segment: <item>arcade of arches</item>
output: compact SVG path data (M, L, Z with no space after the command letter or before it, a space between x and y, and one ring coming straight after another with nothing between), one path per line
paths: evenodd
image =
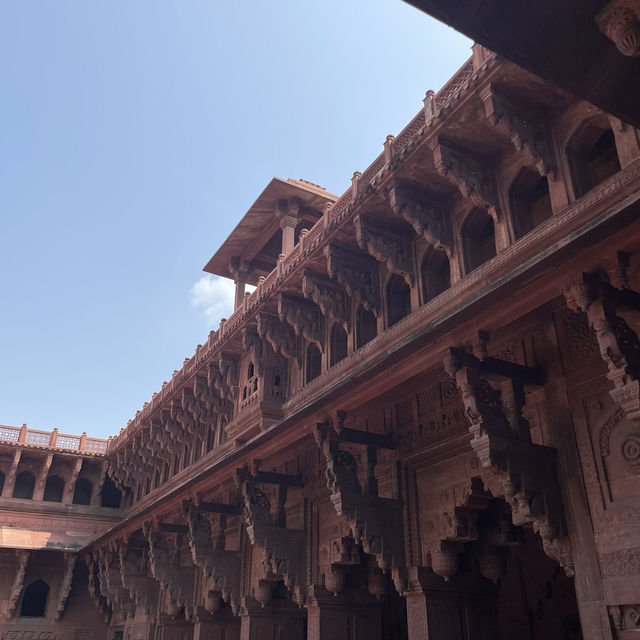
M640 141L638 131L474 44L472 57L438 93L428 92L423 107L401 133L386 138L381 155L339 197L308 181L273 178L204 269L236 283L235 309L116 436L106 440L0 425L0 634L14 640L485 640L627 640L640 634Z

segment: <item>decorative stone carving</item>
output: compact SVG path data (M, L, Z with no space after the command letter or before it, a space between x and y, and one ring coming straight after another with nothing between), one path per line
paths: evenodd
M302 336L307 340L317 345L320 350L324 352L324 335L325 333L324 318L318 306L311 302L287 294L281 293L278 298L278 310L280 321L285 322L292 326L295 332L296 336Z
M327 270L330 277L340 283L355 300L377 316L380 314L380 307L379 272L377 263L374 258L354 252L337 245L331 244L325 247L324 252L327 262Z
M411 241L405 236L391 231L389 224L381 224L366 216L360 215L353 218L356 231L356 239L360 248L387 266L388 270L401 276L409 286L413 286L415 279L415 269Z
M524 115L522 107L518 105L512 100L498 93L493 85L488 85L479 93L484 105L486 115L492 125L509 139L517 150L524 149L540 174L552 178L555 174L555 164L552 152L548 142L548 136L539 118L535 118Z
M146 556L137 557L128 549L126 544L120 542L119 549L119 563L122 586L129 591L129 595L135 603L136 607L149 616L155 616L158 601L159 589L158 582L153 578L146 575Z
M614 386L609 392L612 398L624 411L628 419L640 426L640 341L636 333L618 313L618 308L625 301L618 292L608 285L587 274L583 275L568 285L564 292L567 306L574 311L586 313L590 326L594 332L600 349L601 356L608 368L607 376Z
M77 560L77 555L72 553L65 553L64 557L65 561L65 572L59 588L55 614L53 619L58 620L62 617L64 610L71 588L74 568Z
M636 0L613 0L606 5L597 15L595 19L600 31L612 41L623 55L633 57L640 55L640 3Z
M347 332L351 329L351 301L344 289L324 276L310 272L305 272L302 281L302 292L305 297L313 301L320 309L323 315L329 317L332 321L341 323Z
M12 617L15 611L18 599L24 583L24 578L27 564L30 556L30 552L25 550L16 550L17 567L15 576L9 593L8 610L8 617Z
M412 225L417 235L423 237L435 248L444 250L448 257L451 258L453 243L450 218L445 211L426 194L418 194L408 186L399 181L394 180L389 190L390 205L395 214L404 218L408 223Z
M454 147L439 137L433 152L435 166L438 173L457 186L462 196L470 200L477 206L487 206L489 212L496 221L498 217L496 208L497 204L493 176L486 168L482 161L467 152Z
M258 333L261 338L266 340L271 346L276 354L280 354L286 358L297 362L300 367L302 366L302 354L299 340L291 328L287 325L282 323L278 318L264 314L258 314Z

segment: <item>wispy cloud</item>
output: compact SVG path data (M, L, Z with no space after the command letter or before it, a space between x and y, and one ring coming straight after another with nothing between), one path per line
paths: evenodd
M212 328L216 328L221 318L228 318L233 311L234 305L235 289L235 285L233 281L228 279L210 275L205 275L192 285L191 292L191 304L203 313Z

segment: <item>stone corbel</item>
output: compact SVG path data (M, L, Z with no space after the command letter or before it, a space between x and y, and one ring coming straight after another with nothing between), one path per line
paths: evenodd
M356 239L360 248L367 252L377 260L385 264L388 270L401 276L409 286L413 286L415 281L415 271L412 247L410 239L402 235L394 233L388 229L389 225L381 225L365 215L359 215L354 218L354 223L356 231Z
M102 615L104 620L108 624L111 618L111 609L107 602L105 597L101 592L98 579L97 570L97 562L92 555L88 554L83 558L88 569L88 589L91 599L96 607Z
M209 385L207 378L203 376L196 376L194 384L194 395L198 400L200 408L199 418L201 422L209 426L217 424L218 413L221 403L221 399L215 388Z
M191 620L195 611L194 600L195 567L181 566L179 557L169 551L166 541L162 540L162 535L147 524L146 531L149 548L149 564L152 576L157 580L161 588L167 592L170 602L170 610L175 615L180 608L184 606L186 619Z
M354 541L358 544L362 544L364 552L374 556L378 566L383 571L404 565L403 539L398 532L402 532L402 504L397 500L378 497L375 475L378 448L395 448L388 436L373 434L351 429L341 428L339 434L327 423L315 424L313 431L316 442L324 455L326 463L326 480L337 515L346 519L353 534ZM340 448L340 441L356 444L366 447L367 468L364 488L359 483L357 461L352 454Z
M56 608L56 612L54 616L54 620L58 621L62 617L72 584L73 572L77 559L77 555L73 553L65 552L64 556L65 562L65 572L58 592L58 596Z
M614 384L609 393L616 404L622 408L627 418L636 425L640 425L640 342L638 336L621 315L624 309L636 311L640 310L640 294L628 289L617 290L587 274L582 274L579 278L568 284L564 292L567 305L573 311L585 313L597 339L601 355L608 368L607 378Z
M294 330L296 336L302 336L307 340L317 345L320 350L324 352L324 345L325 323L324 318L318 306L311 302L281 292L278 298L278 311L280 322L287 322Z
M303 276L302 283L302 292L305 298L312 300L320 309L323 315L329 317L332 321L341 323L348 333L351 328L351 300L343 288L339 285L322 275L306 271Z
M286 521L272 515L269 497L255 484L262 482L279 485L279 499L278 512L284 513L288 486L299 486L300 477L256 471L253 475L246 469L236 470L235 481L241 491L242 507L248 537L253 547L261 550L262 562L260 574L255 577L255 597L263 608L269 602L276 582L282 580L289 591L292 599L300 608L304 605L306 596L306 534L304 530L286 528Z
M14 615L18 599L23 587L25 574L27 565L30 555L30 551L24 550L16 550L17 567L15 576L9 593L8 604L8 617L10 618Z
M22 449L16 449L14 452L9 471L6 478L2 492L2 497L11 497L14 488L17 471L20 460L21 459Z
M42 500L45 488L47 478L49 470L51 466L53 459L53 454L49 453L46 457L44 463L41 468L36 481L35 488L33 494L33 500Z
M113 611L122 610L125 617L133 617L135 614L135 603L128 591L122 583L121 574L119 567L113 567L114 554L110 551L104 548L100 548L97 553L97 558L99 570L98 574L100 587L102 594L106 597L107 603Z
M276 354L279 354L288 359L297 362L298 366L302 368L302 352L299 339L288 325L283 323L276 317L263 314L258 314L258 332L259 336L270 344Z
M327 270L330 277L340 283L346 290L348 294L378 317L380 312L379 268L375 259L367 255L363 255L337 245L331 244L324 248L324 254L327 261Z
M568 575L573 575L573 562L567 536L559 487L557 479L555 450L549 447L532 444L521 419L514 424L505 414L500 391L496 390L482 374L511 380L512 384L541 384L537 370L492 358L481 360L461 349L450 349L443 353L444 368L456 382L462 398L472 437L471 443L480 463L480 476L486 489L495 497L503 497L510 507L513 524L519 526L530 523L541 536L545 553L559 563ZM517 407L517 413L521 413L521 407Z
M640 2L636 0L612 0L597 14L595 20L601 32L615 44L620 53L626 56L635 57L640 56Z
M482 161L465 151L455 148L439 138L433 152L435 167L439 174L446 178L457 187L463 198L468 199L476 206L485 207L495 221L498 222L497 199L494 184L494 177L485 167Z
M224 549L224 524L226 520L226 515L221 513L221 532L217 539L217 544L214 548L210 520L190 502L183 504L183 511L189 530L189 544L194 564L202 569L205 587L203 589L204 607L209 613L213 613L221 598L230 605L234 615L238 615L240 604L241 557L239 552Z
M82 466L83 460L82 458L77 458L74 462L70 478L65 487L63 502L65 504L71 504L72 502L76 484L78 476Z
M398 180L394 180L389 190L390 206L395 214L405 219L414 229L417 235L423 238L436 249L444 250L448 257L451 258L453 244L450 219L440 206L435 204L434 200L425 194L419 194Z
M130 596L135 603L136 607L149 616L154 616L156 611L159 592L158 582L140 571L140 564L144 562L144 556L137 558L122 541L118 546L119 565L121 580L123 587L128 590Z
M100 470L94 491L92 501L92 506L96 507L100 506L102 491L109 467L109 463L105 459L101 465Z
M523 114L521 107L517 106L514 102L499 94L493 85L489 85L479 92L483 102L486 115L492 125L513 143L514 147L518 150L523 150L527 153L540 175L547 176L552 179L555 175L555 163L548 141L548 136L538 119L528 117Z

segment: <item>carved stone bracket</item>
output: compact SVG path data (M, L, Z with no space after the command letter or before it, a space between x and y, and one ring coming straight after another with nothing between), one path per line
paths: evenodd
M8 610L8 617L12 617L15 611L18 599L24 584L24 578L27 565L30 556L30 552L25 550L16 550L17 568L15 576L9 593Z
M302 292L305 297L313 301L320 309L323 315L329 317L332 321L341 323L348 332L351 327L351 302L349 297L343 288L324 276L309 272L305 272L302 281Z
M128 589L130 595L137 607L147 615L154 616L156 612L159 592L159 586L157 581L153 578L146 575L146 558L143 556L137 557L127 549L127 544L121 543L119 547L119 564L122 584L125 589Z
M389 229L389 225L383 225L364 215L359 215L354 218L354 223L356 231L356 237L359 247L384 264L388 270L401 276L409 286L413 286L415 279L415 271L411 240L405 236L395 233Z
M480 463L480 473L484 486L495 497L503 497L510 507L513 524L519 526L530 522L541 537L545 553L558 562L569 576L573 574L573 563L565 526L561 498L556 472L556 459L555 450L549 447L532 444L520 422L516 430L505 414L500 391L493 388L489 381L480 375L481 361L465 355L462 349L450 349L443 354L445 369L456 382L463 401L471 435L471 443ZM513 370L514 374L529 375L526 368L522 367ZM501 374L506 378L510 370L506 365Z
M98 564L91 554L87 554L84 558L86 564L88 568L88 589L90 596L96 607L101 613L106 623L109 623L111 616L111 609L105 597L101 592L98 580Z
M125 617L133 617L135 614L135 603L129 594L129 590L123 586L121 572L119 567L114 566L114 554L110 551L102 547L98 551L94 552L94 558L98 564L98 580L101 594L103 595L112 611L121 611Z
M56 612L53 619L58 620L62 617L65 607L72 585L73 573L77 558L77 554L66 552L64 556L65 562L65 572L58 592L58 596L56 606Z
M276 353L281 355L290 360L296 361L301 368L302 365L302 353L299 339L288 325L283 323L276 317L263 314L258 314L258 333L260 337L268 342Z
M325 457L327 486L331 493L331 500L338 516L345 518L349 524L354 542L362 545L364 552L374 556L379 568L384 571L404 565L404 556L402 536L397 533L402 530L402 504L397 500L378 497L374 473L376 458L375 447L367 446L368 466L366 484L363 491L358 478L357 461L351 453L340 449L338 436L328 424L316 424L314 430L314 436Z
M597 339L601 355L608 368L607 376L614 386L609 392L615 403L623 409L627 418L635 424L640 426L640 341L636 333L621 315L622 307L629 307L637 309L638 294L627 289L619 291L587 274L583 275L568 285L564 292L567 305L571 310L585 313Z
M396 180L392 184L389 190L390 205L395 214L404 218L414 229L417 235L423 237L435 248L444 250L448 257L451 258L453 243L450 219L446 212L429 197L425 194L418 194L407 186Z
M302 336L307 340L317 345L320 350L324 352L324 343L325 323L324 318L319 307L312 302L282 293L278 297L278 309L279 317L281 322L286 322L293 327L296 336Z
M598 13L595 19L600 31L609 38L623 55L631 57L640 56L640 2L636 0L612 0Z
M533 162L540 175L553 177L555 173L555 163L548 141L548 135L545 131L539 119L525 116L521 107L498 93L493 85L489 85L479 93L484 105L486 115L493 126L510 140L518 151L524 149Z
M380 312L380 298L378 268L376 260L369 256L354 252L337 245L331 244L325 247L324 252L327 262L327 269L330 277L340 283L355 300L377 316Z
M493 175L486 169L481 160L466 152L452 146L438 138L438 142L433 151L435 167L439 174L446 178L453 184L457 186L463 198L470 199L476 206L487 206L489 212L496 222L498 220L497 207L497 200L495 191Z

